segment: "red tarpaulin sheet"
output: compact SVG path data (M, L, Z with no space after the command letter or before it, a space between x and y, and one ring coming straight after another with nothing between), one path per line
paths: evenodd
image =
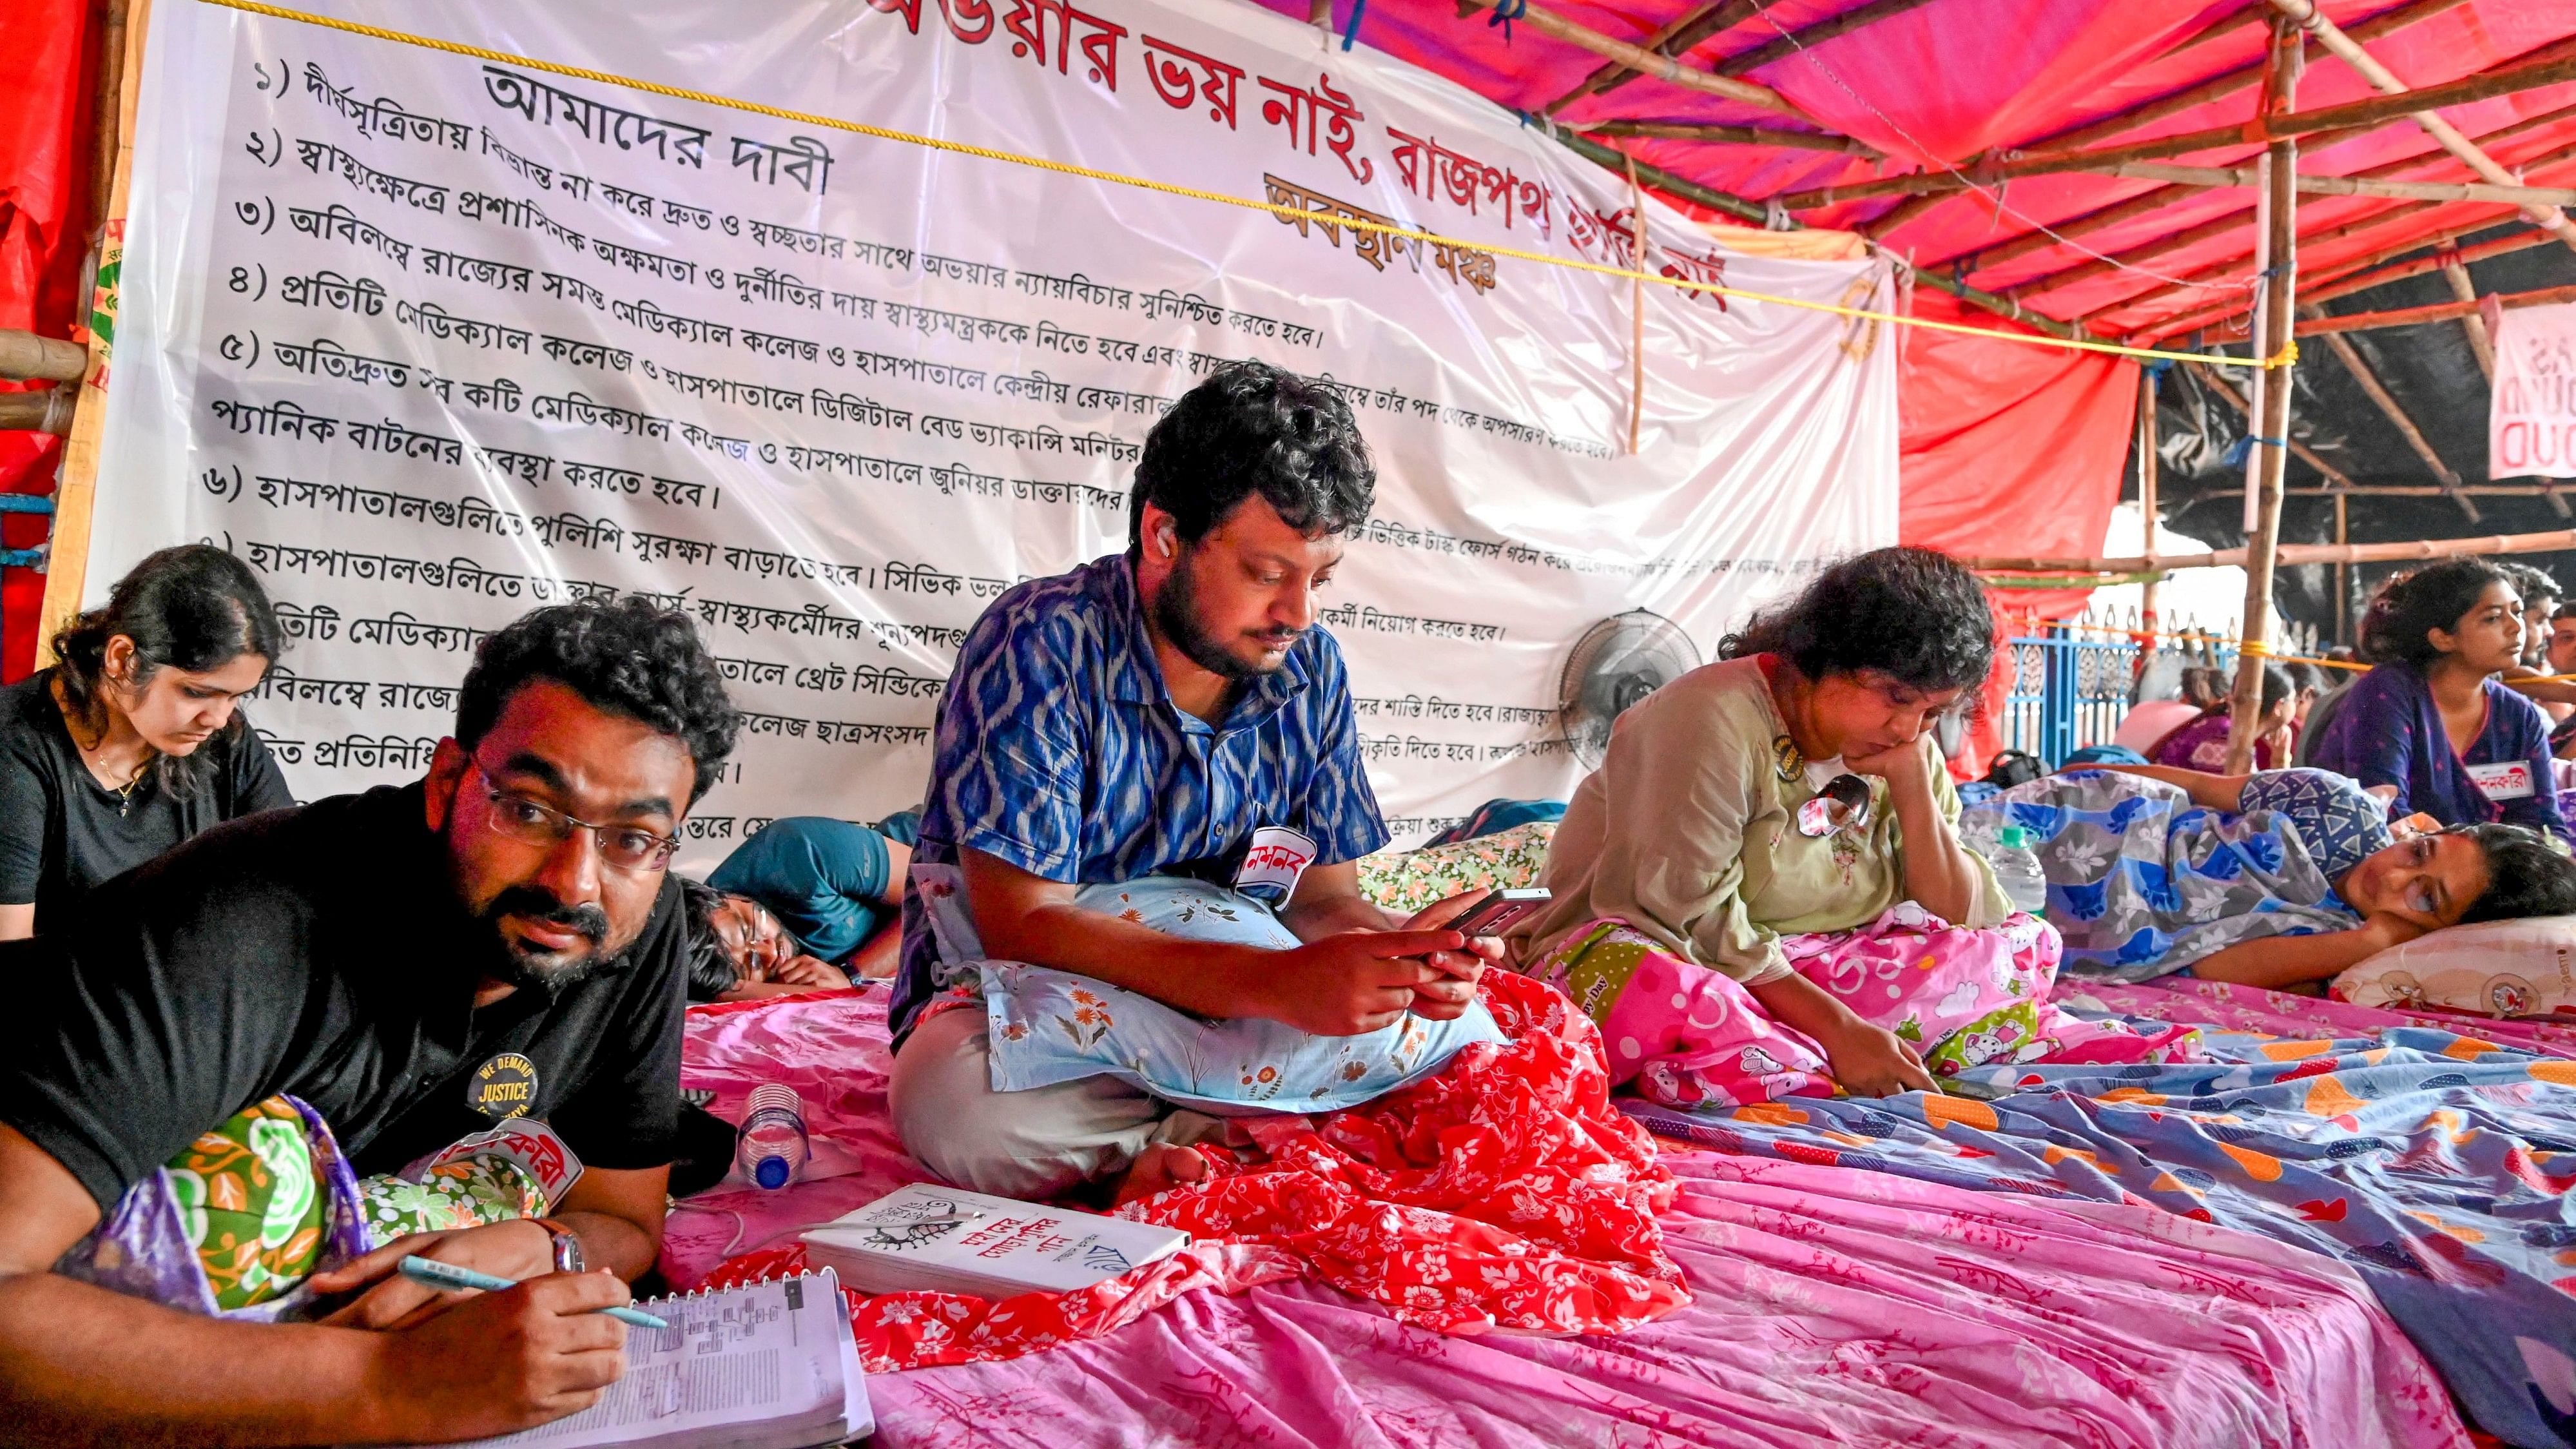
M92 107L99 23L87 0L10 0L0 31L7 39L0 47L0 327L66 337L79 306L78 285L88 232ZM45 577L31 569L0 569L0 680L15 680L31 670ZM26 431L0 431L0 492L43 493L52 491L62 440ZM50 534L46 517L0 514L0 545L21 549L41 545Z
M1925 329L1906 332L1898 386L1901 415L1900 540L1963 555L2095 556L2100 552L2134 432L2140 368L2108 355L2017 345ZM1953 762L1961 778L1976 778L2001 744L1999 721L2012 663L2001 650L1965 753ZM1997 611L2056 618L2081 609L2089 590L2015 590L1994 593ZM1945 320L1972 320L1979 316L1945 295L1917 288L1915 314Z

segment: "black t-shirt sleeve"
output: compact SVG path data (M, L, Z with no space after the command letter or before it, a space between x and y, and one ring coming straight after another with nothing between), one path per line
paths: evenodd
M27 753L24 741L0 736L0 904L25 905L36 903L43 870L45 844L55 807L42 772Z
M653 918L631 953L626 988L615 1016L603 1025L603 1043L592 1059L598 1066L553 1113L550 1123L585 1165L618 1171L664 1166L676 1157L680 1096L680 1073L685 1025L685 938L676 889L666 886Z
M232 745L232 774L233 817L293 806L296 802L273 755L260 735L246 721Z
M114 886L99 894L70 930L0 945L0 974L19 996L11 1009L30 1024L0 1056L0 1118L49 1153L81 1182L105 1214L134 1182L168 1161L196 1137L260 1096L306 1006L296 973L259 969L258 962L301 958L299 901L271 887L240 881L234 888L176 900L163 894L152 909Z

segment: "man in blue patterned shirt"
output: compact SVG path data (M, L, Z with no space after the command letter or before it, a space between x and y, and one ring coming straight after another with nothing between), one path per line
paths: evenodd
M1129 551L1005 592L968 634L940 710L928 799L904 918L905 952L892 1007L898 1051L890 1092L898 1131L926 1167L963 1186L1020 1197L1047 1197L1130 1167L1129 1192L1200 1177L1206 1162L1187 1146L1215 1125L1118 1076L1092 1076L1000 1092L977 960L1023 962L1102 981L1201 1020L1259 1018L1330 1038L1396 1030L1412 1019L1453 1023L1474 1007L1476 975L1501 946L1441 929L1404 929L1358 894L1355 861L1388 841L1364 768L1344 666L1332 637L1316 625L1317 598L1372 504L1375 473L1348 407L1333 393L1261 363L1227 367L1184 396L1149 436L1135 475ZM979 949L941 951L922 882L954 867Z

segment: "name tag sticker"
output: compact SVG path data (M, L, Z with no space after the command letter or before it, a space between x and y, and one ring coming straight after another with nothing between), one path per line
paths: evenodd
M1316 856L1316 843L1299 832L1284 827L1266 826L1254 831L1244 862L1232 883L1235 890L1276 907L1291 898L1303 872Z
M452 1163L465 1162L480 1154L500 1157L521 1167L543 1192L549 1204L557 1204L584 1170L580 1160L553 1130L543 1121L522 1118L508 1120L491 1130L473 1134L407 1165L400 1175L413 1182L425 1182L433 1169Z
M2532 797L2536 793L2531 769L2528 761L2509 761L2491 764L2467 766L2467 773L2487 800L2495 802Z

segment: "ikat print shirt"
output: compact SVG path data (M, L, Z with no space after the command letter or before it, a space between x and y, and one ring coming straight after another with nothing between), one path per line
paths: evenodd
M1175 707L1152 648L1129 559L1113 554L1061 576L1027 582L1003 594L969 632L939 710L930 783L916 862L953 865L964 848L978 850L1052 881L1088 885L1175 874L1229 885L1256 829L1283 825L1315 841L1317 866L1358 859L1389 840L1364 768L1347 676L1335 642L1321 625L1308 629L1275 672L1244 682L1222 724L1213 726ZM906 890L904 956L890 1013L899 1043L927 998L976 974L943 965L916 891Z

